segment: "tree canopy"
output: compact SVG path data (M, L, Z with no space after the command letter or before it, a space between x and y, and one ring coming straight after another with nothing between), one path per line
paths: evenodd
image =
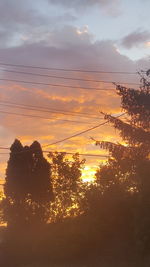
M121 195L123 199L123 192L128 192L128 195L136 196L137 201L134 207L134 227L136 234L136 239L138 244L141 243L144 249L147 245L147 241L150 245L150 232L149 234L150 220L149 212L150 204L150 84L148 75L148 71L145 76L142 72L141 75L141 85L139 89L132 89L117 85L116 88L117 92L121 98L121 106L127 117L128 123L119 118L106 114L104 114L104 118L118 130L125 144L121 144L101 141L97 141L96 144L101 148L109 150L110 154L110 158L105 166L101 167L97 170L96 176L98 184L102 187L104 191L109 191L119 186L119 190L123 190Z
M74 154L72 158L68 160L65 153L61 153L55 152L56 153L51 153L50 152L49 157L51 161L52 180L54 196L55 201L51 203L50 218L51 221L61 221L65 218L70 216L73 217L79 215L83 210L82 202L84 198L85 185L83 183L81 179L83 166L84 166L85 160L80 160L79 155L80 154Z
M4 220L11 226L18 225L22 226L35 224L46 223L49 217L49 211L50 201L52 200L53 196L51 180L51 169L50 165L47 160L43 157L43 153L40 144L36 141L30 146L23 147L19 140L15 140L10 149L10 156L7 167L4 187L4 191L5 197L2 203Z

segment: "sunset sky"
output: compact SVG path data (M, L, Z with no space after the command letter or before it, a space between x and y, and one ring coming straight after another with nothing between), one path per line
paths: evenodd
M10 147L15 138L20 139L24 145L37 140L44 146L44 150L52 150L106 155L106 151L99 150L91 139L91 137L97 140L119 141L118 135L110 125L106 125L66 141L50 146L46 145L65 138L104 122L101 111L111 114L120 115L120 98L116 94L114 85L110 83L97 82L88 80L139 83L139 76L132 74L97 73L92 71L112 71L135 72L141 69L150 69L150 18L149 14L150 6L150 0L35 0L0 0L0 127L0 147ZM93 176L93 171L103 158L97 157L87 157L85 172ZM0 178L3 179L8 158L6 154L0 154ZM16 65L35 66L40 68L16 67L9 65L2 65L2 63ZM89 70L89 72L79 72L56 70L56 69L83 70ZM54 85L35 84L19 82L13 80L50 84ZM22 105L20 109L11 103ZM0 150L1 153L10 152L5 150ZM41 69L46 68L55 68L55 70ZM12 113L23 114L24 116L18 115ZM105 90L93 90L96 88Z

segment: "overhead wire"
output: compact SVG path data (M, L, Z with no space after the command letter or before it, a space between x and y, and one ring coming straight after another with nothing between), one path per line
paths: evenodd
M52 143L46 145L42 145L42 148L50 146L63 142L67 140L69 140L75 137L90 131L95 129L108 123L110 121L107 121L105 122L92 127L80 132L65 138ZM123 113L115 117L116 118L118 118L126 114L126 112ZM5 147L0 146L0 149L5 149L7 150L11 148ZM43 151L46 152L48 151Z
M1 101L0 99L0 105L5 106L17 108L31 110L33 110L42 112L51 113L49 112L63 115L76 116L83 117L90 118L88 117L95 119L100 119L99 117L95 117L96 114L80 112L70 111L58 109L51 108L39 106L25 104L13 102L7 101Z
M51 144L44 145L41 147L46 147L51 146L56 144L61 143L63 142L71 139L78 136L90 131L100 127L101 126L102 126L108 123L110 121L105 121L107 122L104 122L95 126L92 127L80 132L65 138L57 141L55 142L49 143ZM120 115L116 116L116 118L118 118L124 115L125 114L127 114L125 113L127 112L123 113Z
M86 124L91 124L91 122L80 121L78 120L79 121L76 120L62 119L55 117L57 118L51 117L50 118L36 115L29 114L25 114L13 112L11 112L0 110L0 115L1 113L4 114L14 115L21 116L35 118L37 118L49 120L51 119L57 121L69 122L73 123Z
M44 106L40 106L25 104L14 102L11 101L10 103L10 101L0 100L0 102L8 103L16 105L20 105L29 107L33 107L42 109L46 110L44 109L49 110L53 110L66 112L69 113L67 112L76 114L91 115L97 115L95 114L85 112L71 111L61 109L51 108L47 106L42 107Z
M28 65L20 64L7 63L5 62L0 62L0 65L7 66L17 67L24 68L38 69L45 70L63 71L72 72L81 72L94 73L98 73L115 74L121 74L134 75L139 73L136 71L137 72L121 71L112 71L96 70L90 70L86 69L88 70L82 69L62 68L47 67L39 66Z
M87 79L80 78L68 77L60 76L52 75L37 73L20 71L12 70L4 69L0 69L1 70L4 72L14 73L18 74L29 75L41 77L53 78L62 79L68 80L81 81L92 82L103 83L101 82L106 83L113 83L114 81L112 82L111 80L110 82L108 81L99 80ZM137 83L132 83L132 82L130 83L122 82L123 84L138 85ZM118 83L117 81L116 83Z
M80 156L95 157L101 157L106 158L104 157L109 157L109 155L102 155L94 154L86 153L72 152L60 151L41 151L44 153L48 153L46 154L51 153L55 153L53 154L57 153L55 152L64 154L69 155L79 154ZM1 153L0 151L0 154L7 154L7 155L10 153ZM10 150L10 148L7 148L8 149L6 150ZM18 154L21 152L16 152ZM0 149L4 149L3 148L1 148ZM4 150L5 149L6 149L5 147Z
M76 89L85 90L93 90L100 91L115 90L115 88L111 88L107 89L103 88L91 87L78 86L61 84L49 83L40 82L32 81L27 81L15 79L0 78L0 81L11 82L22 83L36 85L52 86L57 87L63 87ZM117 83L121 84L134 85L138 85L138 86L141 84L137 83L130 83L124 82L108 81L104 81L102 80L98 83L114 84L119 84Z
M41 82L31 81L27 81L15 79L0 78L1 81L11 82L22 83L36 85L42 85L46 86L61 87L68 88L88 90L106 91L107 90L116 90L114 89L107 89L92 87L75 86L71 85L58 84L48 83ZM116 83L114 82L106 82L112 84L112 83Z
M70 88L84 90L91 90L102 91L115 90L115 88L109 88L107 89L103 88L91 87L77 86L61 84L45 83L43 82L29 81L15 79L1 78L0 79L1 81L10 82L22 83L36 85L42 85L46 86L59 87ZM121 84L132 85L130 84L134 85L138 85L138 86L141 84L135 83L118 82L114 81L101 81L101 83L112 84Z

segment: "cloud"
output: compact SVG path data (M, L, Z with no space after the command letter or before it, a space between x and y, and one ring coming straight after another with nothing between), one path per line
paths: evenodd
M83 1L79 0L48 0L50 3L55 4L59 4L68 8L77 8L77 9L82 7L86 8L87 7L98 5L100 5L102 7L107 6L118 3L118 0L112 0L114 1L106 0L81 0Z
M15 0L12 1L8 0L1 0L0 3L0 47L12 47L19 46L25 42L23 41L38 42L41 40L41 36L47 35L47 32L55 28L59 27L59 25L66 23L74 22L76 19L75 15L65 11L59 12L60 13L53 12L52 8L48 5L46 0L42 1L43 0L37 0L35 5L35 1L25 0L27 1L19 0L21 1Z
M0 27L1 47L10 46L14 45L19 38L20 34L29 30L29 28L34 27L39 27L41 23L45 23L45 18L38 11L32 3L27 0L26 3L22 0L18 1L18 0L11 1L7 0L1 0L0 3Z
M135 46L138 46L150 40L150 32L148 31L143 31L137 30L124 37L121 41L121 45L128 49L129 49Z
M42 41L34 43L25 42L22 46L0 49L0 55L1 61L8 62L12 62L15 64L19 64L41 66L51 66L55 68L89 69L116 70L133 71L136 69L134 63L125 56L120 55L111 41L94 41L88 31L69 26L70 27L65 27L60 31L52 31L46 39ZM105 101L106 93L102 91L101 92L78 89L59 87L30 85L22 84L18 85L14 83L9 83L9 85L5 85L4 90L1 90L1 97L4 99L11 99L15 102L21 102L38 105L49 106L56 108L62 109L66 108L71 110L90 111L94 112L99 107L106 110L113 109L118 101L113 92L109 91L107 93L108 98L107 102ZM80 87L89 87L105 88L107 89L113 85L99 83L78 81L49 78L44 78L36 76L24 75L4 72L2 77L9 79L30 80L38 82L53 83L79 86ZM126 81L123 76L106 75L102 74L98 76L93 73L70 73L69 76L73 76L74 78L95 79L113 81ZM51 72L39 70L37 73L50 74L58 76L68 76L68 73L58 72ZM28 68L26 71L33 71ZM19 130L16 127L16 132Z
M134 69L134 63L127 58L119 54L111 41L93 42L90 34L83 29L78 34L78 28L72 27L64 27L61 32L57 31L52 33L51 37L42 42L29 44L27 43L21 46L12 48L0 49L0 55L1 61L27 65L44 66L49 66L62 68L95 69L116 70L121 69L131 71ZM60 87L28 85L22 83L18 84L14 83L5 84L1 85L1 99L10 101L39 106L45 106L51 108L68 110L72 111L89 112L98 114L99 110L114 112L116 109L116 105L119 106L119 97L117 97L113 91L107 91L107 89L113 85L100 83L75 81L71 81L60 79L45 78L34 76L10 73L2 72L3 78L35 81L40 82L63 84L82 87L89 87L106 88L106 91L94 91ZM2 125L7 129L8 129L18 136L30 136L38 133L38 136L50 133L54 136L54 140L60 138L60 133L57 129L59 123L62 124L58 120L56 123L56 132L54 129L55 122L25 118L19 117L18 121L16 116L12 121L12 115L3 115ZM110 75L100 76L90 73L85 74L79 73L73 73L71 74L56 72L51 73L47 71L38 70L37 73L52 74L59 76L71 76L75 78L116 80L116 78ZM70 129L70 134L86 127L88 127L88 125L73 124ZM72 124L65 123L62 129L62 134L66 134L66 128L69 135L68 128ZM98 121L95 120L82 118L81 121L85 121L96 124ZM43 116L48 116L49 114L28 111L28 115L32 113ZM78 120L79 119L65 116L58 116L62 119ZM22 127L22 122L26 120L26 128ZM21 111L15 110L14 112L26 113L27 111ZM26 71L33 71L28 68ZM9 108L10 113L13 110Z
M66 8L73 9L79 11L83 10L81 11L83 12L89 8L97 6L101 9L106 11L108 14L115 15L120 13L120 0L85 0L52 0L48 0L50 4L51 3L55 5L58 4Z

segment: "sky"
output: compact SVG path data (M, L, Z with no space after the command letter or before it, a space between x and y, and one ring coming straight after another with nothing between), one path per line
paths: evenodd
M116 142L121 141L118 134L111 126L107 124L87 133L54 145L46 146L57 141L73 135L104 122L101 112L118 115L122 111L120 107L120 99L117 95L113 83L95 82L96 81L139 83L139 78L137 74L132 74L97 73L92 71L116 72L121 71L134 73L142 69L146 71L150 66L150 18L149 14L150 6L150 0L37 0L0 0L0 147L10 147L16 137L26 146L37 140L48 150L86 153L106 155L107 151L101 151L95 144L91 137L97 140L104 140ZM106 158L94 157L87 157L86 166L84 176L91 176L96 168ZM0 153L0 178L4 179L6 165L9 155ZM63 71L59 69L76 70L88 70L88 72ZM12 66L8 64L17 65L23 65L28 67ZM12 104L22 105L20 109ZM33 82L27 84L21 81ZM1 153L6 153L6 150L1 150ZM34 66L39 68L30 68Z

